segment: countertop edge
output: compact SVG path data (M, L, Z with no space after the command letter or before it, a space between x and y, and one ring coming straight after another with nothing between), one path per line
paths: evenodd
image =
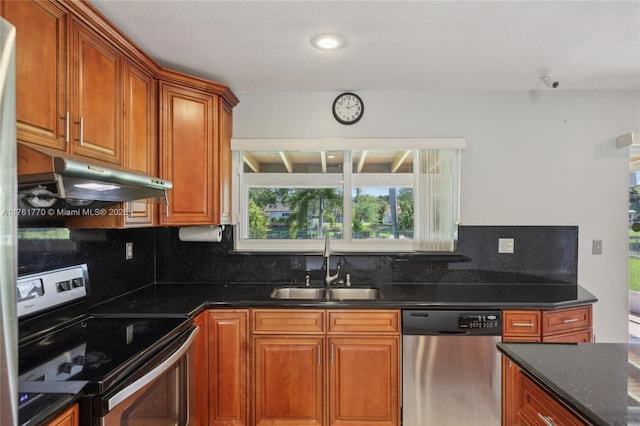
M527 376L543 389L557 398L559 402L569 410L582 419L596 425L603 426L608 426L608 422L603 419L596 413L589 409L589 408L573 397L566 391L539 371L533 366L511 351L508 345L513 343L501 342L497 344L498 350L518 365ZM522 345L531 344L535 345L540 343L530 342L532 343L516 343Z

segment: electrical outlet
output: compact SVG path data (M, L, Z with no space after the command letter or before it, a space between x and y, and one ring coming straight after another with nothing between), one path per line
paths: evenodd
M125 260L129 260L133 259L134 255L133 250L133 242L127 242L125 245Z
M498 249L498 253L514 253L514 239L510 238L499 238Z
M595 255L602 255L602 240L592 240L592 254Z

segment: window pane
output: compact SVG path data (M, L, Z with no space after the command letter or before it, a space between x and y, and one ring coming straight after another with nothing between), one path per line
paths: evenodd
M244 173L342 173L343 169L343 151L245 151L243 154L243 169Z
M334 239L342 239L343 217L343 193L341 188L257 188L249 188L248 238L253 239L321 239L328 235Z
M391 151L371 151L363 150L353 152L353 173L413 173L413 151L409 150Z
M414 223L414 200L412 188L402 187L400 188L356 188L352 190L352 239L413 239Z

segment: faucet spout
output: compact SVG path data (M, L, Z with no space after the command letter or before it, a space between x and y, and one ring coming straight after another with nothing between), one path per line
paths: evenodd
M331 274L330 265L330 259L331 255L330 248L330 241L328 235L325 239L325 245L323 255L326 260L326 274L324 280L325 286L329 286L339 279L340 266L338 263L337 269L335 274Z

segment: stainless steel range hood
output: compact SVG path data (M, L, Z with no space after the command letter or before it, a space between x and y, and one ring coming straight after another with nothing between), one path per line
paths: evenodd
M153 199L157 202L166 202L166 191L172 188L173 184L169 181L155 177L93 162L66 155L62 153L44 148L33 148L18 143L18 189L20 197L35 207L46 207L58 200L62 200L71 205L88 205L95 201L113 203L147 199Z

